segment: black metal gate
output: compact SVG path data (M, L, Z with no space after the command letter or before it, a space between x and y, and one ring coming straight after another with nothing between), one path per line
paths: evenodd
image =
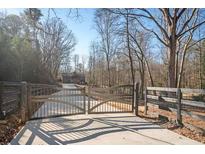
M88 90L88 97L89 95L88 104L88 113L92 114L103 113L122 113L133 112L134 110L134 89L133 85L122 85L120 86L116 86L109 88L95 88L89 87Z
M79 88L75 87L73 88L61 88L57 86L53 85L39 84L29 84L28 87L28 103L29 119L33 119L46 118L62 116L69 115L81 114L85 114L86 111L85 106L85 88Z

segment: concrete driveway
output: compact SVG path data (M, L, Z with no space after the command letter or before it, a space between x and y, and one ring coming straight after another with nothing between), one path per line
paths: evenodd
M27 145L43 144L56 145L60 144L64 145L69 144L86 144L90 145L101 144L123 144L135 145L144 144L148 145L153 144L202 144L168 130L160 128L159 126L140 118L133 115L134 114L121 113L119 114L109 114L87 115L80 115L61 117L49 119L30 121L26 123L26 124L13 140L11 141L10 145L16 145L20 144Z

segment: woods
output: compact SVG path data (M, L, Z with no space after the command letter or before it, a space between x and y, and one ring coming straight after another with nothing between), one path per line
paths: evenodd
M205 47L204 40L204 27L205 19L203 15L205 9L180 9L176 8L172 9L139 9L97 9L96 12L94 21L99 38L91 43L89 63L89 68L88 79L90 79L90 83L100 86L109 86L123 84L132 84L135 82L140 82L140 91L142 92L145 86L156 86L179 87L200 88L204 88L204 60ZM102 81L94 80L97 79Z
M54 83L61 72L68 73L73 71L77 73L86 74L86 79L89 84L102 87L109 87L122 84L133 84L140 81L140 89L141 95L146 86L156 86L199 88L204 88L205 84L205 44L204 40L205 36L204 25L205 24L204 9L180 9L176 8L170 9L140 9L136 8L132 9L94 9L93 27L97 34L96 39L90 42L90 49L89 57L87 58L77 54L71 55L77 42L73 33L62 19L61 15L57 14L55 9L47 9L42 12L42 9L26 9L19 15L1 13L0 24L0 47L1 51L0 62L0 80L9 81L23 81L47 83ZM74 9L67 9L68 15Z
M75 37L71 30L70 31L64 22L60 19L51 15L51 11L49 8L47 15L43 15L40 9L25 9L23 13L18 16L18 15L7 14L1 13L0 18L0 80L7 81L26 81L36 83L55 83L61 66L62 62L69 59L76 43Z

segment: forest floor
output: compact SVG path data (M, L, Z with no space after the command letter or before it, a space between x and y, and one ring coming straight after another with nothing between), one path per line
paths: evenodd
M181 135L185 136L189 138L200 142L204 144L205 144L205 121L197 120L187 116L184 116L182 117L184 126L182 127L177 126L176 121L176 114L175 114L172 112L167 111L159 109L157 106L151 105L148 109L147 115L144 115L144 107L141 106L139 109L139 113L140 117L146 119L144 120L150 121L161 126L163 128L165 128L175 132ZM168 117L168 121L166 120L159 119L158 116L159 114L164 116L167 117Z
M5 145L9 143L10 143L10 142L16 135L24 125L21 121L20 115L19 112L17 112L11 115L6 117L5 120L0 120L0 145Z

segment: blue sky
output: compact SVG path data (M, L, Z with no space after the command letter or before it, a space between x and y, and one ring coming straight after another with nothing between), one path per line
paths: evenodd
M94 28L94 17L95 9L88 9L82 8L84 9L78 9L79 14L80 16L78 19L74 18L70 18L66 16L69 10L67 9L63 9L57 8L59 9L55 9L56 14L63 20L66 25L67 25L68 29L72 30L75 36L77 41L77 45L75 47L75 51L71 54L78 54L80 57L80 63L82 59L81 56L85 57L88 63L89 49L91 41L96 40L97 38L97 33L95 29ZM20 14L18 13L23 12L24 9L6 9L7 13L9 14L13 13L14 14ZM155 46L158 44L157 41L154 41L152 45L152 53L153 51L156 55L155 56L159 57L158 47ZM41 10L45 17L46 17L48 9L41 9ZM0 9L0 11L5 11L5 9ZM73 11L74 12L77 9L72 9ZM162 59L158 58L159 61ZM55 14L52 15L55 16ZM72 63L71 63L72 65L74 64Z
M74 18L75 19L71 19L65 16L68 11L67 9L56 9L56 12L65 23L68 27L68 28L72 30L77 40L77 44L75 48L75 50L73 54L79 54L80 56L84 56L88 57L89 53L89 49L90 43L92 40L96 39L97 35L96 30L95 32L93 20L94 20L94 15L95 9L78 9L80 16L78 19Z
M95 9L78 9L78 11L80 16L77 20L76 18L72 19L67 17L66 14L68 13L68 9L55 9L55 10L57 14L64 22L70 30L72 30L76 38L77 42L77 44L73 53L74 54L79 54L80 56L80 60L81 62L81 57L84 56L87 58L88 58L89 54L89 49L90 43L91 41L96 39L97 35L97 33L94 28L94 24L93 22ZM0 9L1 13L2 11L6 11L9 14L18 14L24 10L25 9ZM45 14L46 16L47 10L48 9L41 9L44 15Z

